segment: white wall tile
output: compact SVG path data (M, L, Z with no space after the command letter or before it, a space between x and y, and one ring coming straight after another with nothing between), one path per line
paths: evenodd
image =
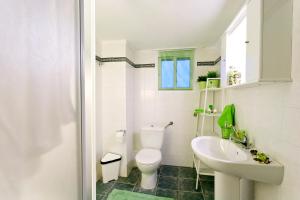
M152 68L136 69L135 74L135 88L134 124L135 142L136 151L138 151L141 147L139 143L139 134L142 127L146 125L153 124L163 126L167 124L168 122L173 121L174 125L168 128L165 136L164 145L162 149L163 159L162 163L166 164L184 166L192 166L192 157L193 155L190 143L195 134L196 128L196 118L193 117L193 111L198 105L199 94L198 85L196 82L196 77L202 73L207 73L208 70L215 70L214 67L195 67L194 80L194 89L190 91L164 91L158 90L157 51L147 50L136 52L135 61L137 63L156 63L156 68ZM196 53L196 61L198 61L198 57L202 57L202 61L214 60L218 57L214 49L209 49L208 53L203 50L197 50ZM204 55L197 55L199 53Z

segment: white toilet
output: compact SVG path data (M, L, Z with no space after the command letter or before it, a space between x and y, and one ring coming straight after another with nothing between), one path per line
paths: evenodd
M147 189L152 189L156 186L157 178L157 170L160 165L161 161L162 158L160 149L161 149L163 142L164 135L165 129L161 127L157 127L149 126L151 127L146 127L142 128L140 137L141 139L142 148L137 154L135 158L138 167L142 174L141 185L142 188Z

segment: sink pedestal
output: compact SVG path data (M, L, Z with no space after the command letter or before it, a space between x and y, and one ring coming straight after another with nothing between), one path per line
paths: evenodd
M218 172L215 172L215 200L253 200L254 198L254 188L253 181L248 180L246 179L242 179L238 177Z

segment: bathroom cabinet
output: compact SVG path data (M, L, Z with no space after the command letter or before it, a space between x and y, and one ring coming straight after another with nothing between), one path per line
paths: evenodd
M292 0L249 0L223 35L221 39L221 69L222 87L229 87L229 74L232 63L242 63L241 66L241 80L241 82L236 85L244 85L256 83L287 82L291 81L292 35ZM230 42L230 36L239 23L242 23L243 19L245 20L245 41L240 41ZM241 42L245 43L240 45L241 50L238 49L234 49L237 42ZM234 59L242 59L238 62L233 62Z

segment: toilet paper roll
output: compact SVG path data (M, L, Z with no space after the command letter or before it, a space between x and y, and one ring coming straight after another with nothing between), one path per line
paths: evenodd
M123 143L125 140L125 131L123 130L118 130L120 131L116 131L115 137L117 142L119 143Z

